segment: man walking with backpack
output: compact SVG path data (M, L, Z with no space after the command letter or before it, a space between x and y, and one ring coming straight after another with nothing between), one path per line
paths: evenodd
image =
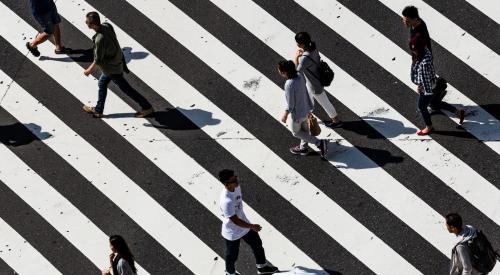
M450 269L450 275L476 275L487 274L493 270L498 256L493 249L490 243L482 232L469 225L463 226L461 216L456 213L451 213L446 216L446 225L448 232L455 234L457 236L458 240L452 251Z
M152 114L154 110L151 104L129 84L123 76L123 71L127 72L123 53L119 44L112 26L108 23L101 23L98 12L89 12L86 17L86 23L90 29L93 29L96 33L93 38L94 46L94 61L84 72L85 76L89 75L94 71L97 66L101 69L102 73L98 81L98 100L95 107L84 105L83 110L88 113L92 114L96 118L102 118L107 91L108 84L112 81L127 95L140 105L143 110L136 113L134 117L142 118Z

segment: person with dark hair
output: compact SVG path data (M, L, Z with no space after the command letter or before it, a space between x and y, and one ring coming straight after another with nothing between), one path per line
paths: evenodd
M225 243L225 267L227 275L232 275L237 274L235 267L239 252L240 240L243 239L251 248L255 257L258 274L273 274L279 270L267 262L264 249L262 245L262 241L258 233L262 228L259 224L252 224L247 218L243 210L243 203L241 189L236 175L233 170L227 169L219 171L219 179L224 186L220 196L220 206L223 216L222 233Z
M312 111L313 108L312 101L307 91L306 84L303 75L298 73L293 62L289 60L289 61L283 60L278 63L278 71L286 80L284 88L287 107L282 117L281 122L286 123L289 115L291 115L291 121L289 126L293 136L301 140L300 145L290 148L290 153L297 155L307 155L309 151L308 142L316 145L320 151L320 156L324 159L327 153L328 147L327 140L320 140L310 134L309 126L307 120L308 116Z
M340 127L342 124L333 105L328 98L319 79L319 70L320 56L315 43L311 40L311 36L306 32L300 32L295 35L295 40L299 48L296 53L294 61L297 71L305 75L307 91L308 91L312 102L314 103L313 98L317 100L331 119L330 121L325 122L325 126L332 128Z
M61 36L60 25L61 19L57 11L56 5L53 0L30 0L31 12L37 22L39 23L43 30L42 32L38 33L34 40L31 42L27 42L26 45L27 49L36 57L41 56L37 46L47 40L53 35L54 39L55 48L54 52L57 54L63 54L70 53L71 49L64 47L61 42Z
M98 81L98 100L95 107L84 105L83 110L88 113L92 114L94 118L99 118L103 117L104 106L107 94L107 90L108 84L112 81L127 95L141 106L142 110L136 113L134 117L142 118L151 115L154 111L152 105L136 90L132 88L123 75L123 71L127 72L124 56L112 26L108 23L101 23L98 12L89 12L86 16L86 25L97 33L92 37L93 43L94 60L90 66L83 72L85 76L90 75L98 66L101 70L101 75Z
M102 275L133 275L137 274L137 270L134 263L134 257L129 248L126 242L122 236L118 235L113 235L109 237L110 247L112 252L109 257L110 263L110 267L106 270L102 271Z
M473 227L469 225L463 226L462 219L460 215L456 213L451 213L446 215L445 219L448 232L455 234L458 238L458 240L452 251L450 269L450 275L480 275L481 273L474 269L472 265L471 254L470 249L466 243L476 237L477 230Z
M425 135L429 135L432 133L433 129L431 118L428 108L433 95L433 88L435 87L436 77L431 52L425 47L425 43L421 38L419 34L410 40L410 47L412 51L411 79L413 83L417 85L416 91L419 95L418 102L418 108L421 113L426 126L425 128L416 133L421 136Z
M408 28L410 32L410 36L409 40L411 41L418 33L422 38L426 47L432 52L431 42L429 33L427 27L425 23L419 16L418 9L414 6L407 6L402 10L403 21L404 25Z

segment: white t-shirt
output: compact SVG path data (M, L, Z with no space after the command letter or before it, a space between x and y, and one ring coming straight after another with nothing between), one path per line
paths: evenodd
M250 224L243 211L242 194L239 186L235 188L234 192L231 192L224 188L221 193L220 198L220 206L222 213L223 217L223 221L221 233L224 238L228 240L233 241L241 238L249 232L250 228L245 228L238 226L232 222L229 218L235 215L240 219Z

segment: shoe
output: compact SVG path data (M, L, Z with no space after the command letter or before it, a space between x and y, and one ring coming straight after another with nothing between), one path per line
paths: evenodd
M320 150L320 155L323 160L326 160L326 158L325 158L328 152L328 141L326 139L322 139L321 141L320 139L320 143L318 147Z
M54 52L56 54L68 54L72 53L72 49L70 48L64 47L64 46L59 50L55 49Z
M151 107L151 108L135 113L134 117L139 118L143 118L148 116L152 114L153 112L154 114L154 108Z
M26 45L27 49L30 51L33 56L38 57L40 56L40 53L37 47L33 48L31 47L30 42L27 42Z
M418 131L417 134L419 136L424 136L432 134L433 130L434 129L430 129L427 133L424 133L423 130Z
M465 115L465 111L462 109L460 110L458 110L459 124L462 125L464 120Z
M224 274L229 275L242 275L240 273L236 271L235 273L229 273L227 272Z
M301 148L299 144L298 146L297 146L290 148L290 152L295 155L300 155L304 156L308 154L309 150L308 147Z
M272 266L268 265L265 266L261 268L258 268L258 274L273 274L279 271L277 267Z
M104 114L96 112L94 107L90 107L90 106L85 105L84 104L83 109L86 113L92 114L94 118L102 118Z
M331 121L327 122L325 122L324 125L329 128L338 128L342 126L343 125L342 121L335 122Z

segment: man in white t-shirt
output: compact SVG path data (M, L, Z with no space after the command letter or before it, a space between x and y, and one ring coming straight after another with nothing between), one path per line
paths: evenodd
M220 207L224 218L221 231L222 235L225 240L225 252L226 274L231 275L240 274L235 271L235 265L239 252L240 239L243 239L251 248L255 257L258 274L273 274L279 270L267 262L261 240L257 232L261 230L260 224L251 224L243 211L242 194L238 182L237 177L232 170L226 169L219 172L219 178L225 187L222 191L220 197Z

